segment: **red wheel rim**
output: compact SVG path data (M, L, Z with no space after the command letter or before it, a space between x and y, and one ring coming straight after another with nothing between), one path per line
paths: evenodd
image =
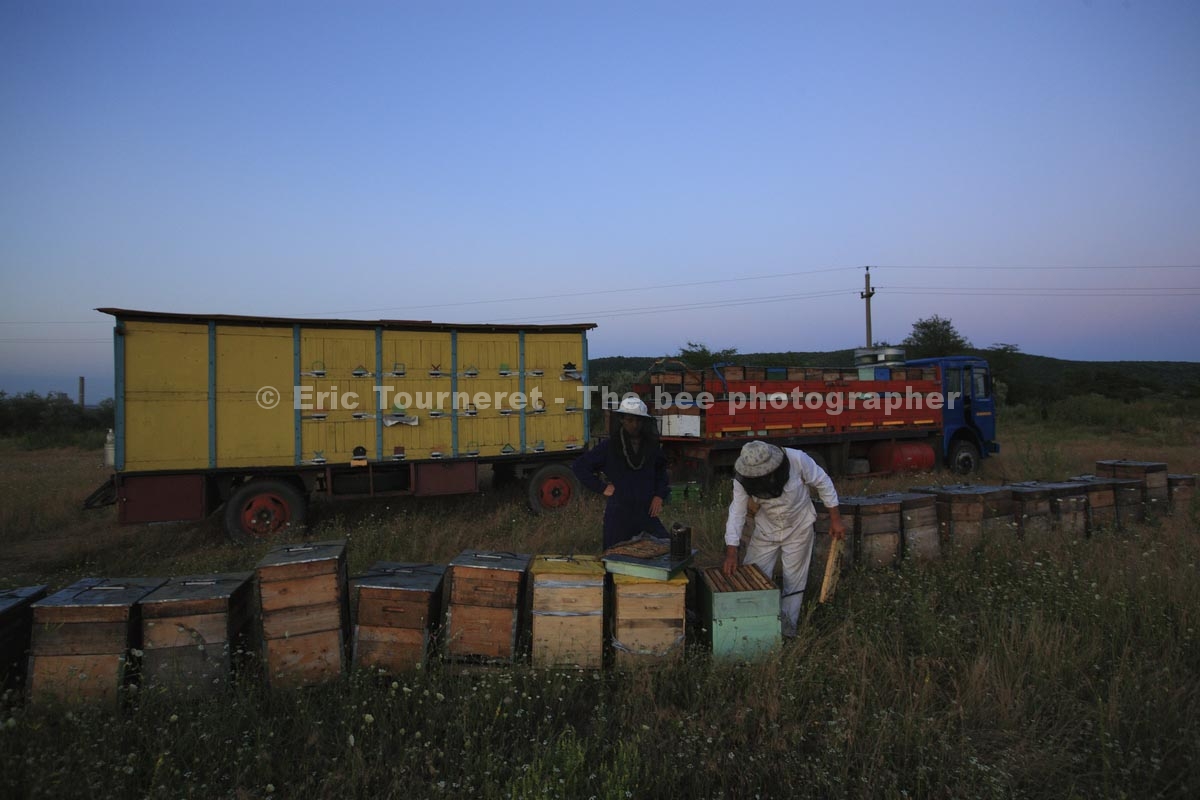
M570 503L572 496L572 486L570 481L566 478L554 476L546 479L541 483L538 493L540 505L544 508L562 508Z
M268 536L280 530L291 521L290 509L285 499L277 493L265 492L252 497L243 507L241 513L242 529L255 536Z

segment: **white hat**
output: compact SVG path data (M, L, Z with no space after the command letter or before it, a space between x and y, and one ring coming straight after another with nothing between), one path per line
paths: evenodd
M735 464L736 473L747 478L761 477L774 471L783 462L784 454L781 448L762 441L752 441L744 445Z
M646 404L638 398L633 396L629 396L622 399L615 413L650 418Z

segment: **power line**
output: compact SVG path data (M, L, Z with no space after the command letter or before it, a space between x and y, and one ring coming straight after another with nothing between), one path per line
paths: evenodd
M944 295L948 296L965 295L1056 297L1074 296L1119 297L1127 296L1152 297L1190 296L1200 292L1200 287L1174 287L1150 288L1144 287L1112 288L1092 287L1079 289L1061 288L994 288L976 287L946 288L898 287L894 288L878 287L894 295Z
M597 290L536 296L528 296L409 306L317 312L311 312L314 316L353 313L377 313L402 310L415 310L542 300L555 300L567 298L633 292L638 292L721 284L748 281L768 280L861 269L857 266L847 266L754 276L744 276L735 278L694 281L647 286Z
M14 343L25 344L74 344L99 343L112 344L112 339L34 339L12 338L0 339L0 344L10 344Z
M662 304L624 309L614 309L586 312L571 312L572 317L578 319L584 318L591 319L654 314L772 303L799 300L813 299L854 293L858 290L840 289L828 291L780 296L748 298L680 304ZM547 320L561 320L563 316L555 314L538 316L487 320L486 323L497 323L509 321L520 321L534 323Z
M877 265L873 264L871 268L905 270L909 269L932 270L969 270L986 271L990 270L1001 271L1011 270L1062 271L1123 270L1191 270L1200 269L1200 265L1110 265L1098 266L1052 265L1038 266L1032 265Z
M10 320L0 320L0 325L23 325L44 324L67 325L111 325L114 323L110 320L79 321L73 320L32 320L28 321Z

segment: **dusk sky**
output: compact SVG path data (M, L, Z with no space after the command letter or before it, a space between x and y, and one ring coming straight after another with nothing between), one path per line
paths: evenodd
M665 355L691 340L744 352L840 349L864 344L863 268L872 264L874 337L897 344L919 318L939 313L977 346L1014 342L1025 352L1078 360L1196 360L1200 337L1200 2L1179 2L680 2L81 2L0 0L0 390L75 391L75 376L87 375L93 401L112 394L111 320L97 306L194 313L520 323L595 322L590 355Z

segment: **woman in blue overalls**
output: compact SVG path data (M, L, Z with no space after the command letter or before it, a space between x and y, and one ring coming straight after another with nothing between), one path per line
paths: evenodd
M659 538L670 538L660 518L662 507L669 490L667 463L659 445L657 428L645 405L640 399L631 396L623 399L614 414L609 437L581 456L573 463L572 468L582 485L608 498L605 508L603 542L606 550L643 532Z

